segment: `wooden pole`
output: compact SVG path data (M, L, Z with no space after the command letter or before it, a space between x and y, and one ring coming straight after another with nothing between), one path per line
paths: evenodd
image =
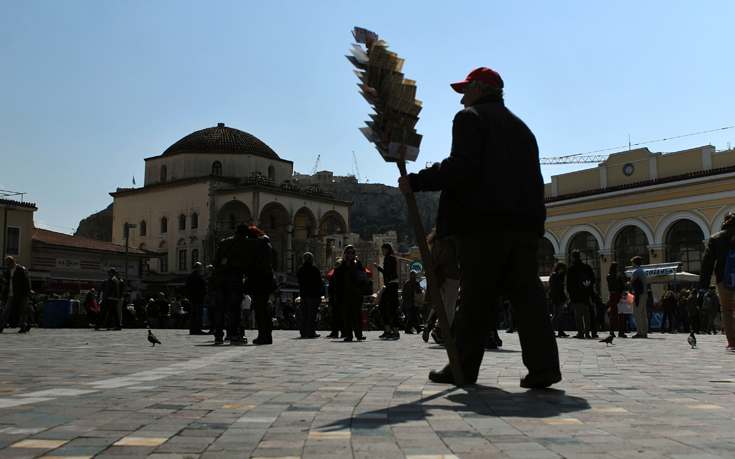
M464 386L464 380L459 361L459 357L457 351L450 328L447 316L439 289L434 265L434 261L429 249L417 205L414 193L410 192L405 195L406 200L415 235L418 242L427 282L427 289L429 289L434 310L437 315L444 340L450 365L456 386ZM397 164L402 177L407 175L405 161L402 155Z

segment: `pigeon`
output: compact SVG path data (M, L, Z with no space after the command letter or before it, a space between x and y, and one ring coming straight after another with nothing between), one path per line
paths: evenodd
M688 335L687 341L691 346L692 349L696 347L696 339L694 331L692 331L689 336Z
M599 340L599 342L603 342L606 343L606 347L608 347L610 343L614 345L613 341L615 336L611 334L609 335L603 339Z
M154 335L150 329L148 331L148 341L152 343L152 347L154 347L156 343L158 344L162 344L160 340Z

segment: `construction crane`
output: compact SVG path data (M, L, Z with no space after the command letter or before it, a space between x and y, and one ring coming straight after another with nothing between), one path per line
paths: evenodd
M609 155L568 155L570 156L554 157L543 157L539 158L540 165L572 164L593 163L600 163L605 161Z
M314 166L312 170L310 175L315 175L317 171L320 164L320 155L318 155Z
M353 160L353 164L355 169L356 174L355 175L359 183L361 180L358 162L354 151L352 151ZM366 176L366 183L369 182L369 181Z

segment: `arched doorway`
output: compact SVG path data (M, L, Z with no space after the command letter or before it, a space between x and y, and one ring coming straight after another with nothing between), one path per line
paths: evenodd
M643 259L643 264L650 264L648 246L649 242L643 230L636 226L631 225L623 228L618 234L615 239L614 246L614 252L615 260L623 267L631 265L631 259L636 256L641 256Z
M671 226L667 233L665 241L666 245L666 261L677 262L681 262L683 271L699 274L700 270L702 256L705 248L704 239L704 235L699 225L692 221L684 219L678 221Z

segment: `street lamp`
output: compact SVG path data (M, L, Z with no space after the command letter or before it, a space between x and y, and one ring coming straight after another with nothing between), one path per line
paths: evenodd
M127 223L127 221L124 225L125 250L125 255L124 259L125 267L125 276L124 280L125 286L125 292L128 292L128 257L127 259L128 251L129 229L138 227L136 223Z

